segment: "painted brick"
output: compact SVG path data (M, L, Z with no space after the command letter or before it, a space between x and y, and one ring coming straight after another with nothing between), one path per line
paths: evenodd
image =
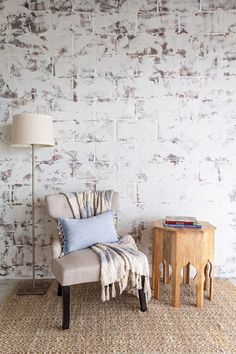
M21 159L17 160L14 161L12 168L12 172L10 178L13 176L15 184L21 184L23 180L24 183L31 183L31 164L30 151L23 151L26 149L24 149L21 154ZM15 155L13 156L16 156L16 152Z
M54 136L57 142L58 141L74 141L75 122L76 121L70 120L66 120L68 121L58 121L54 122Z
M32 100L32 96L27 96L25 95L24 97L12 99L11 104L12 102L12 113L16 114L18 113L22 113L23 109L26 112L32 111L36 113L51 114L52 112L52 99L47 99L47 97L37 97L35 96L34 100Z
M104 78L99 78L95 79L91 78L86 79L80 78L82 79L77 80L76 92L78 97L91 97L104 98L108 98L113 96L114 89L114 85L112 81Z
M15 205L14 207L9 205L8 206L4 206L4 208L1 207L0 214L0 219L2 224L9 225L13 224L15 222L20 222L20 223L24 222L26 217L31 217L31 210L30 206L20 205Z
M126 140L133 139L141 141L146 140L153 141L151 140L156 140L157 136L156 127L156 121L154 120L120 120L122 121L117 121L117 135L118 139L122 140Z
M35 79L34 86L36 88L36 92L38 92L38 95L42 97L46 97L49 101L49 99L54 99L54 97L62 98L68 100L72 99L73 95L72 88L72 82L70 78L60 78L54 77L46 81L42 81L41 84L41 88L39 83L38 87Z
M108 99L101 100L101 99L96 102L96 119L127 119L131 119L135 118L135 101L132 99L115 99L106 100Z
M47 12L37 12L37 14L26 11L25 13L14 14L10 14L7 19L8 19L9 28L10 34L14 37L16 37L20 35L25 34L30 32L31 33L41 34L49 30L50 24L50 14Z
M117 12L119 9L119 0L99 0L97 3L98 7L97 8L98 11L103 12Z
M121 1L120 11L134 12L137 13L140 11L158 11L157 1L155 0L146 0L142 1L136 0L126 0L122 2Z
M0 120L1 124L8 124L10 120L11 110L11 101L9 99L5 98L0 98L0 108L1 106L0 115Z
M1 183L0 188L0 192L1 200L3 204L6 204L10 202L10 198L11 190L10 191L11 186L6 184Z
M108 35L106 34L102 35L98 35L92 34L90 35L74 35L73 40L73 49L75 54L94 54L98 55L107 54L112 54L115 52L116 40L116 36L114 35Z
M97 183L97 180L101 180L101 178L105 180L109 179L110 178L115 181L116 177L116 165L105 162L98 162L95 164L84 164L76 163L76 176L80 178L80 180L84 181L93 182L93 185Z
M169 13L164 12L156 14L150 13L144 13L139 13L137 23L138 21L137 31L140 32L159 34L163 35L167 29L172 32L178 32L178 16L177 12Z
M103 55L97 59L96 68L97 75L105 77L113 77L117 78L132 77L135 75L137 68L137 58L135 57L124 55Z
M89 77L94 78L96 71L96 56L92 55L83 55L76 57L77 76L78 75L80 77L86 78Z
M55 58L54 58L52 66L53 66L53 75L57 77L64 77L71 78L75 76L77 72L77 69L75 61L76 60L74 56L69 55L67 56L59 56Z
M172 96L174 95L178 97L185 97L194 98L192 99L199 97L199 93L202 88L202 82L201 78L193 77L183 77L179 78L168 78L161 81L160 82L160 93L162 93L166 92L166 94Z
M110 14L104 13L95 13L94 24L94 29L95 33L100 34L126 34L124 33L134 34L136 30L136 14L131 12L127 13L108 13Z
M186 13L188 14L181 14L180 20L181 26L181 31L187 32L188 34L199 33L214 33L212 34L218 33L222 33L222 16L221 12L200 12L198 13L192 14Z
M47 80L52 74L52 63L51 58L46 56L40 55L35 55L30 53L30 54L22 56L21 55L15 56L11 56L8 60L9 70L11 76L20 79L24 79L27 75L31 75L31 78L35 77L40 80Z
M135 159L135 143L133 142L119 141L117 142L100 142L96 143L96 150L95 157L96 155L96 160L102 162L110 162L131 161Z
M149 119L147 118L158 119L162 122L161 118L166 116L168 115L170 121L171 116L172 117L178 117L179 111L179 100L177 97L169 96L164 96L160 97L150 98L148 101L144 99L140 99L136 101L137 116L141 119Z
M65 0L67 1L61 0L53 0L51 1L50 2L50 9L53 11L67 11L65 12L72 10L72 6L73 4L72 0ZM46 4L47 2L49 0L46 0Z
M4 55L0 55L0 60L1 64L0 69L0 78L2 78L2 79L7 75L9 75L9 67L8 58Z
M117 95L119 95L125 97L148 97L159 96L159 86L158 82L156 78L152 79L153 78L135 78L133 79L121 79L117 81Z
M235 54L231 53L233 54L227 54L224 58L222 64L222 71L223 75L227 76L236 75L236 58Z
M196 35L192 35L185 32L183 25L183 23L180 23L180 29L179 29L181 33L174 33L170 32L166 33L165 38L166 36L166 42L163 46L163 54L168 56L172 56L178 60L177 54L181 58L196 56L202 56L206 53L205 46L211 44L211 40L216 37L209 37L209 35L200 34Z
M11 205L20 205L24 204L31 203L31 188L30 184L26 185L20 184L13 184L11 190Z
M50 10L50 0L30 0L30 7L29 5L30 10L39 11Z
M179 72L181 76L197 76L195 77L204 76L210 76L215 77L215 76L218 71L222 70L221 65L222 67L222 60L216 56L211 57L211 56L206 57L194 57L190 58L186 57L187 58L181 58L180 63L180 72Z
M51 19L52 29L61 33L72 32L72 33L81 34L89 34L93 32L93 14L89 12L63 13L59 13L57 12L53 14L52 15Z
M76 11L90 11L90 12L95 10L96 8L96 4L94 0L73 0L73 10Z
M35 34L29 33L25 34L23 34L18 36L15 38L9 34L6 35L2 43L2 49L5 49L5 53L9 54L18 55L16 54L24 55L25 53L29 54L31 49L34 48L39 48L42 42L39 37ZM33 40L36 42L32 45Z
M61 154L64 157L71 163L76 163L77 161L80 163L85 163L94 162L95 160L95 142L91 142L89 143L69 141L67 142L63 141L58 143L56 149L54 149L54 156Z
M76 122L75 135L75 141L82 142L92 142L109 141L113 141L115 137L115 122L111 120L100 120L102 121L96 120L98 121L83 121L79 122L79 121Z
M145 55L158 55L162 53L162 45L164 42L163 38L159 37L154 34L150 33L141 33L135 36L133 35L128 36L126 35L121 35L117 37L116 50L117 54L123 54L125 53L131 55L138 55L136 56Z
M236 13L235 11L234 12L226 13L225 11L222 15L222 24L223 32L226 33L231 33L235 34L236 30ZM234 5L236 10L236 2Z
M234 76L230 76L222 77L220 74L217 81L214 78L210 77L205 77L202 82L201 93L201 97L205 99L206 101L207 97L209 99L222 97L222 95L226 95L229 98L235 97L234 84L236 84L236 79ZM214 86L213 82L215 82Z
M200 4L203 3L199 0L190 1L186 0L160 0L159 2L158 0L159 6L159 11L176 11L174 10L187 12L190 11L196 11L200 10Z
M59 56L65 54L72 54L72 44L73 40L72 33L67 32L63 33L60 33L56 31L48 31L48 32L41 36L37 37L37 40L32 39L34 52L39 53L47 53L52 56Z
M136 158L137 160L142 162L146 162L149 164L157 164L160 159L159 145L157 141L143 141L142 144L137 146L136 151ZM156 175L156 177L158 181L158 177Z
M9 143L10 141L9 135L10 131L10 126L5 124L4 125L0 125L0 142L5 142Z
M77 101L68 100L63 98L55 98L54 101L54 111L53 115L55 118L55 120L90 120L94 119L94 99L92 98L79 98L77 103Z
M178 57L170 55L165 55L161 56L143 56L139 57L138 62L138 66L136 76L141 77L147 77L159 80L160 78L169 77L178 77L180 72L180 60Z
M228 1L220 0L202 0L201 2L201 6L202 10L219 10L217 9L226 10L231 10L236 9L236 4L234 0L226 0Z

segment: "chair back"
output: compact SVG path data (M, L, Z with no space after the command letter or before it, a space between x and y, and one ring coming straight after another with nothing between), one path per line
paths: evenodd
M47 209L49 215L52 219L63 218L73 218L73 215L70 207L66 197L64 194L52 194L54 195L49 195L45 197ZM118 213L120 208L119 193L118 192L114 192L112 202L112 209L116 211L116 213Z

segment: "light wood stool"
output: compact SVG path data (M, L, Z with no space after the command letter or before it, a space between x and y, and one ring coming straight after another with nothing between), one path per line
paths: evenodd
M204 222L200 222L202 229L180 228L164 227L162 219L154 223L153 232L153 271L152 286L154 290L154 298L158 300L160 293L160 267L163 263L163 281L166 285L169 281L169 264L172 269L171 279L172 289L172 304L175 308L180 306L180 291L181 281L185 284L189 284L190 270L190 264L196 268L197 274L195 278L196 282L196 293L197 297L196 302L197 307L203 307L204 293L207 289L211 301L213 296L214 263L214 235L215 227L208 223ZM181 276L181 270L183 267L183 280Z

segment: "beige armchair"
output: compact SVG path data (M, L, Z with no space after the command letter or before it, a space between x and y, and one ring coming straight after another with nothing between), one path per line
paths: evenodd
M74 251L64 256L60 257L62 249L59 238L53 241L52 246L52 271L58 283L58 296L62 296L63 312L62 329L69 329L70 317L70 286L73 285L82 283L95 282L100 280L100 260L98 255L90 248ZM73 216L65 195L61 194L54 195L49 195L45 198L49 216L55 220L58 218L73 218ZM142 288L139 292L139 296L141 311L146 311L147 309L145 294ZM112 202L112 207L117 213L119 210L119 194L115 191Z

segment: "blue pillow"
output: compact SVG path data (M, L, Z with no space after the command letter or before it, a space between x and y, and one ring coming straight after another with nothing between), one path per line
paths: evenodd
M118 242L118 235L114 223L115 213L112 209L99 215L84 219L74 219L58 218L59 226L61 230L64 238L64 254L77 250L87 248L97 243L108 242Z

